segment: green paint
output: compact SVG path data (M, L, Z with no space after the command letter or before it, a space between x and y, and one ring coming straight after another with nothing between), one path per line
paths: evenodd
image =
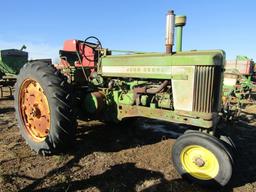
M141 98L141 103L144 107L145 106L147 105L149 101L148 102L149 96L147 95L142 95Z
M155 109L156 108L156 104L154 103L150 103L150 107L151 109Z
M175 123L191 125L206 128L212 128L218 122L216 122L211 119L205 119L204 114L196 113L198 114L194 113L192 116L191 114L187 112L187 113L176 111L162 109L156 108L152 105L152 107L135 106L123 105L119 105L118 115L118 119L121 120L124 118L131 117L145 117L149 118L162 120Z
M186 75L187 74L183 72L179 73L172 70L173 67L178 66L194 66L201 65L208 66L223 65L223 58L225 54L222 50L216 50L214 51L195 51L181 52L171 55L158 53L144 54L123 55L115 56L106 56L102 58L102 64L101 62L102 70L102 75L108 77L119 77L142 78L165 79L187 79Z
M94 93L90 93L86 94L86 95L84 99L84 107L86 112L90 114L92 114L96 112L98 108L98 104L97 99L93 94Z
M145 54L146 52L135 51L127 50L109 50L112 52L121 53L132 54L130 53L135 54Z
M118 103L120 94L120 90L116 90L118 91L113 91L113 100L110 102ZM110 92L110 94L111 94L111 93Z
M121 92L120 96L119 97L118 102L119 104L132 105L134 104L134 93L132 92L127 93Z
M162 108L171 109L172 105L172 101L171 96L169 93L159 93L161 94L157 94L158 98L158 108Z
M22 51L14 49L9 49L11 50L4 50L0 51L0 72L3 75L13 74L11 75L18 74L18 73L20 69L28 60L28 56L27 52Z
M176 29L175 27L176 33L176 52L181 52L182 50L182 37L183 27L185 26L186 22L186 16L182 15L178 15L180 16L176 16L175 19L175 25Z
M241 61L243 61L252 60L246 56L244 56L238 55L237 57L236 55L236 60Z
M142 54L120 55L116 55L106 56L102 58L102 66L180 66L203 65L222 65L222 63L216 63L216 61L214 61L225 54L222 50L202 51L198 51L194 50L196 51L191 51L181 52L171 55L163 53L148 53Z
M182 50L182 35L183 27L181 26L177 26L176 29L176 52L181 52Z

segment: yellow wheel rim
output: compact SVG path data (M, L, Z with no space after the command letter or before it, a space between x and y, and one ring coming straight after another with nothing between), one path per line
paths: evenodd
M48 101L43 89L40 84L36 81L32 79L26 79L22 84L19 91L20 91L19 98L19 105L20 112L23 122L28 134L32 137L33 141L40 142L44 141L49 133L50 129L50 111Z
M182 165L186 172L195 178L202 180L210 180L214 178L218 175L219 169L219 163L216 157L212 152L205 148L201 146L195 145L191 145L184 148L181 153L180 158Z

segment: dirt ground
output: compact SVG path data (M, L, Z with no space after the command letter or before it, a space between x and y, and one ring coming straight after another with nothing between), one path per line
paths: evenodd
M0 101L0 191L77 191L110 192L127 191L160 192L164 191L175 192L214 192L218 191L233 192L256 192L256 127L242 121L228 127L227 130L234 139L237 147L238 153L236 160L237 164L232 181L226 189L211 189L203 188L192 183L189 183L181 178L174 168L171 161L171 149L176 137L185 130L174 125L165 125L165 129L170 131L160 133L149 129L150 126L157 127L155 122L147 122L137 121L136 125L131 123L123 123L117 126L113 126L105 125L99 122L80 122L78 127L76 145L73 150L67 154L44 157L36 154L29 148L21 137L16 123L13 105L13 100L4 97ZM163 130L164 128L160 126L159 130Z

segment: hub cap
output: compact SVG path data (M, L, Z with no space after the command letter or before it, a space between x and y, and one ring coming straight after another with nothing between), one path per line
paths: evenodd
M209 180L214 178L218 175L219 169L219 163L216 157L212 152L205 148L197 145L192 145L185 147L182 151L180 157L181 162L183 167L186 171L188 173L192 176L198 179L203 180Z
M20 90L19 98L20 112L23 122L28 134L31 136L34 141L39 142L44 141L48 134L49 134L50 124L50 111L48 101L43 89L37 81L30 79L26 79L23 83L20 89Z

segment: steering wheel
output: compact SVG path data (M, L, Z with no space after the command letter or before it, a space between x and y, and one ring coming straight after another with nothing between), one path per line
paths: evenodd
M93 49L94 51L98 49L102 49L102 45L100 41L97 37L93 36L90 36L86 38L83 42L82 53L83 55L88 61L93 62L96 60L92 60L87 57L84 52L85 46L85 45ZM91 41L92 40L96 41L95 43Z

